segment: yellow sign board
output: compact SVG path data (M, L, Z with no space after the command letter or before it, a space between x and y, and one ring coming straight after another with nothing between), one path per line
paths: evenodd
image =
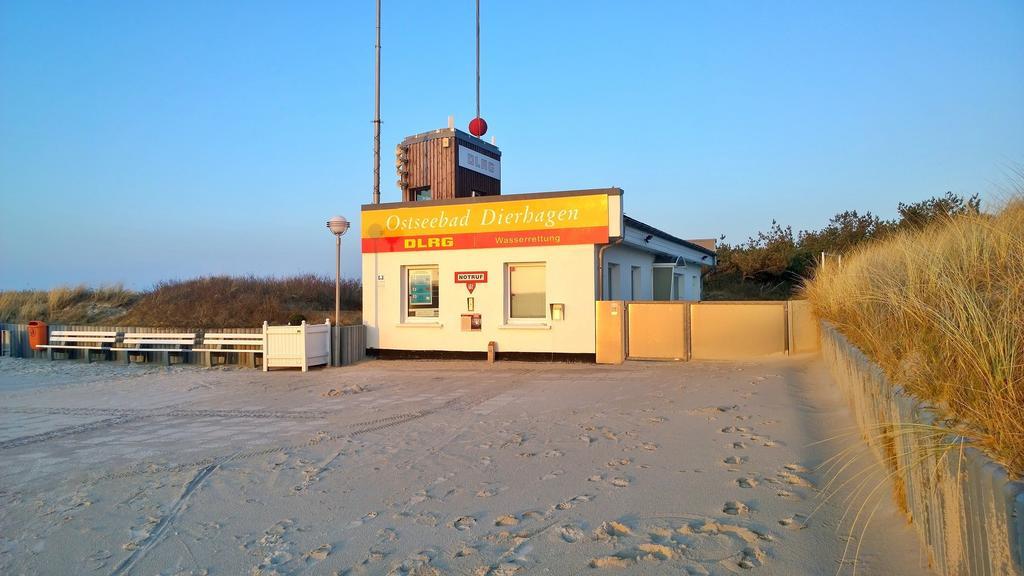
M364 210L361 215L363 253L419 250L436 250L591 243L607 242L609 221L607 194L588 194L584 195L495 201L481 201L453 204L428 204L376 210Z

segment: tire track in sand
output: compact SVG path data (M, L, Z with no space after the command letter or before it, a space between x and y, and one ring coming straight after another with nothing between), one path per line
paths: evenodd
M167 529L180 513L192 495L213 472L223 463L231 459L230 456L199 470L185 486L181 494L175 502L168 513L162 517L149 534L132 553L111 572L111 576L118 576L128 573L138 562L142 560L149 551L157 545Z
M482 403L505 390L475 396L471 398L461 397L454 398L435 407L413 412L403 413L355 423L344 426L347 431L334 433L323 433L305 442L282 446L278 445L236 452L229 457L233 461L249 459L286 451L311 447L348 438L356 438L362 435L383 430L417 420L443 410L453 408L459 411L464 411ZM184 472L191 469L208 467L219 460L215 456L194 461L170 465L153 465L139 464L122 471L105 474L84 482L84 484L95 484L100 482L151 474Z

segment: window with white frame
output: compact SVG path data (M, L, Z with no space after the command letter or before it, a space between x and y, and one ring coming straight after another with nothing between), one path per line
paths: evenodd
M547 315L546 288L546 263L509 263L507 267L508 307L509 321L518 321L529 320L536 321L545 319Z
M406 319L414 321L420 319L436 320L439 315L439 297L438 266L409 266L405 268L405 299Z
M605 300L615 300L621 298L621 284L620 267L618 263L609 262L607 265L607 286L608 288Z

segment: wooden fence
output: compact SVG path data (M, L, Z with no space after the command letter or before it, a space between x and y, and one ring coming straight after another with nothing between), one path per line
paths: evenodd
M332 327L331 366L350 365L365 359L365 327L361 325ZM35 351L31 350L27 324L10 324L0 323L0 354L20 358L31 358L44 359L48 356L45 350ZM261 334L262 328L221 328L205 330L174 328L163 328L50 324L47 330L71 330L114 331L124 334L143 332L160 333L187 332L207 332ZM255 366L255 354L221 354L226 363ZM210 362L208 353L193 353L181 355L184 363L195 364L202 364ZM68 358L80 358L85 357L75 351L68 351Z
M621 336L611 338L612 348L624 344L627 359L660 360L722 360L782 356L799 353L815 353L818 349L818 324L810 304L801 300L784 301L693 302L675 301L619 301L619 308L626 310L626 323L617 318L608 321L609 332L622 331ZM599 340L606 333L599 327L605 320L600 311L598 317ZM621 363L621 356L610 354L616 359L598 363Z

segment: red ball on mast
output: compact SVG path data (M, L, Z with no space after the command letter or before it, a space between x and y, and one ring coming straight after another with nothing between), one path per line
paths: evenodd
M474 136L480 138L487 132L488 126L485 120L479 116L470 121L469 126L469 132Z

